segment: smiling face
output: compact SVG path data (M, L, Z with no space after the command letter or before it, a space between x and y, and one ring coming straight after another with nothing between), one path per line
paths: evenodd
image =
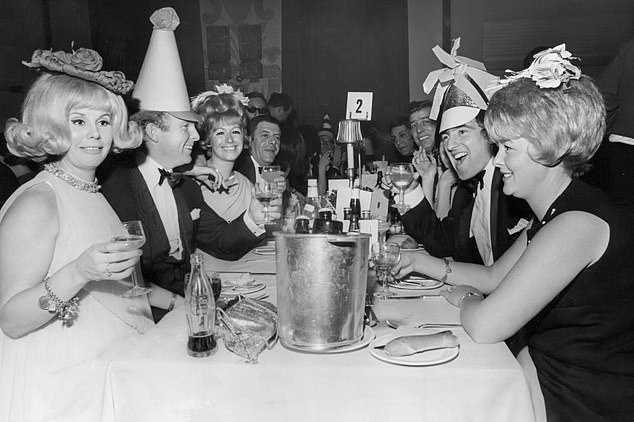
M158 163L169 169L191 162L191 154L194 143L199 140L199 136L196 130L193 122L179 119L170 114L166 113L163 120L165 129L158 128L158 125L150 124L146 127L146 131L151 139L147 143L148 155Z
M113 140L113 132L111 124L111 115L107 111L79 106L71 108L68 118L71 137L70 147L60 161L60 166L78 177L91 181L94 176L94 172L97 167L105 158L110 151Z
M492 157L491 146L483 128L477 123L475 119L473 119L464 125L449 129L441 133L441 140L445 144L449 159L458 176L462 180L467 180L473 177L483 169Z
M211 149L211 157L212 163L216 161L223 161L234 162L243 150L244 136L244 129L238 119L232 119L228 121L224 120L214 126L209 135L208 139L208 143Z
M280 129L278 124L265 121L261 121L253 131L250 149L252 157L262 166L271 164L279 151L280 145Z
M412 113L409 118L411 134L417 146L424 149L425 151L429 151L433 148L435 141L436 122L429 117L432 108L423 108Z
M519 138L511 140L506 140L500 143L498 152L495 158L495 165L499 168L503 176L503 192L507 195L512 195L516 197L526 199L531 197L532 192L539 188L546 179L548 168L538 163L531 158L531 151L534 154L532 143L523 138Z
M390 135L395 147L400 154L404 156L412 156L415 150L415 145L413 140L409 129L404 125L394 126L390 131Z

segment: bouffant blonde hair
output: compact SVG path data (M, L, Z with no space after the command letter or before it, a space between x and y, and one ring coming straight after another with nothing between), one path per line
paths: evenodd
M536 162L549 167L554 167L560 163L575 176L582 174L588 169L587 163L600 146L605 130L605 107L601 96L594 82L589 77L582 75L579 80L571 80L557 88L540 88L530 78L519 78L498 91L493 95L485 115L485 126L490 138L497 142L522 137L532 144L531 158Z
M192 110L202 117L202 123L196 125L203 141L207 144L209 143L209 137L214 128L219 124L223 122L233 122L237 121L242 128L245 135L248 121L243 105L240 100L230 93L223 93L207 92L196 97L192 103Z
M29 158L35 161L42 161L52 156L61 156L70 148L71 138L70 126L68 118L71 110L76 107L85 107L107 111L111 116L111 124L113 131L113 151L138 147L142 140L142 131L135 122L128 122L127 110L122 97L95 83L66 75L44 73L37 79L29 90L22 107L22 121L14 118L8 120L4 132L8 148L13 155Z

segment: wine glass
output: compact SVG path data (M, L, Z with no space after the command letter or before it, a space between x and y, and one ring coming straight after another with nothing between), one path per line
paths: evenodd
M111 241L116 242L120 245L119 250L122 251L126 251L140 248L145 244L146 239L143 227L141 221L137 220L132 221L127 221L116 226L113 230L114 233ZM132 287L121 295L124 297L133 297L147 294L153 289L146 287L139 286L135 267L131 275Z
M285 188L285 180L284 173L279 165L266 165L262 167L262 171L261 175L262 179L268 182L278 182L278 191L283 191Z
M404 203L404 198L405 188L413 182L414 178L414 171L412 163L397 163L389 166L388 172L392 184L398 188L399 192L399 203L395 207L402 213L408 210L409 206Z
M391 270L398 262L400 258L400 247L398 244L389 242L372 243L371 251L377 277L382 288L380 291L375 292L375 296L385 299L395 294L389 291L389 283L392 278L391 274Z
M277 182L270 182L263 179L261 182L256 185L256 198L259 202L263 204L264 208L264 224L270 224L271 220L269 214L269 206L271 202L278 198L278 189Z

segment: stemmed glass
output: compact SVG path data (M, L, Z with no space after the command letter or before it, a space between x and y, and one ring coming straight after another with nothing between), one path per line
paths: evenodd
M120 246L119 251L126 251L140 248L145 244L146 239L143 227L141 221L137 220L122 223L113 228L113 233L112 241L117 242ZM139 286L135 267L131 275L132 287L121 295L124 297L133 297L148 294L153 289L146 287Z
M278 198L278 189L277 182L270 182L263 179L256 187L256 199L263 204L264 208L264 224L270 224L271 222L269 211L269 206L271 202Z
M389 291L389 283L392 279L391 270L398 262L400 258L400 247L398 244L389 242L372 243L371 251L377 277L382 288L374 294L376 296L382 299L386 299L395 294Z
M388 173L392 184L398 188L399 192L399 203L395 207L402 213L408 210L409 206L404 203L404 196L405 188L413 182L414 178L414 171L412 163L397 163L389 166Z

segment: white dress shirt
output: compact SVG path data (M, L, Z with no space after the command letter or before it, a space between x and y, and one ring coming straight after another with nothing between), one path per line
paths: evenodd
M164 168L149 157L145 155L145 159L137 159L139 170L145 181L157 209L165 230L170 246L170 255L176 259L182 259L183 246L180 236L180 228L178 218L178 212L175 198L172 189L166 179L162 185L159 185L160 176L159 169ZM172 169L164 169L170 171Z
M492 181L495 168L492 158L485 168L485 172L482 187L478 186L471 218L470 229L470 237L474 237L481 257L485 265L490 266L494 261L492 248L491 229L491 201Z

